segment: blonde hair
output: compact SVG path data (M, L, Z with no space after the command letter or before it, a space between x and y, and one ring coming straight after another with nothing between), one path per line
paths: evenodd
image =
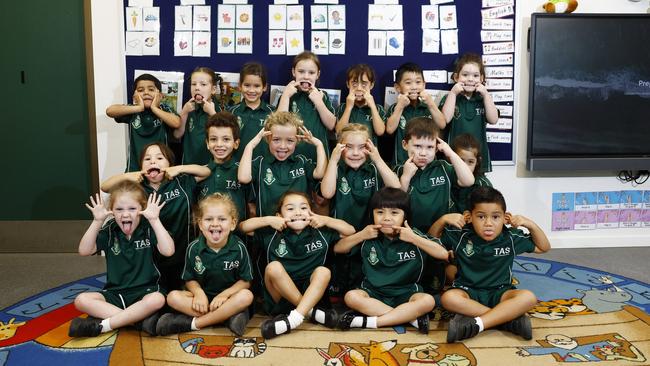
M147 195L143 187L138 183L131 181L122 181L114 186L109 192L108 209L112 210L116 200L120 196L124 194L131 194L137 203L141 205L141 209L145 209L147 205Z
M205 209L209 206L217 205L222 204L226 207L229 214L232 218L236 224L239 220L237 207L231 197L227 194L218 192L209 195L199 201L196 207L194 215L195 223L199 223L202 218L203 218Z
M338 137L338 142L341 143L344 141L346 135L357 132L358 133L363 133L367 140L368 139L370 138L370 132L367 126L357 123L351 123L347 125L339 132Z
M267 118L264 127L265 131L270 131L273 126L295 126L297 133L302 126L303 128L303 123L301 119L295 114L290 112L282 111L277 111L270 114Z
M294 57L292 65L292 67L294 70L298 63L305 60L309 60L313 61L316 65L319 72L321 70L321 66L320 61L317 55L310 51L304 51Z

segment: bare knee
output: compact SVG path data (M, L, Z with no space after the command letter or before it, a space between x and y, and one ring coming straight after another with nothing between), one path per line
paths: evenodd
M434 297L429 294L421 294L418 298L413 300L417 302L417 311L420 313L427 313L431 311L432 311L435 306L435 301Z
M146 305L147 308L153 310L151 311L156 311L162 308L165 304L165 297L159 292L154 292L144 296L142 300Z
M536 296L532 291L523 289L519 290L518 297L520 297L522 301L528 308L532 308L533 307L537 304L537 300Z
M346 293L344 297L344 301L347 306L351 308L356 309L360 307L360 305L364 298L359 292L355 290L351 290Z
M286 271L283 265L278 261L274 261L269 263L266 267L265 271L265 275L270 277L273 278L279 278L282 274L287 272Z
M316 282L316 281L329 283L331 276L331 271L327 268L322 266L318 266L314 271L312 275L312 282Z
M182 292L177 290L174 290L169 293L166 300L169 305L170 306L175 309L176 309L179 304L181 304L182 300L184 296Z
M454 290L448 290L442 294L441 299L441 304L444 308L448 310L453 311L459 307L463 301L465 301L466 297L461 295L461 292Z
M75 298L74 303L76 309L86 312L86 310L90 308L90 303L94 300L93 296L89 293L81 293Z
M242 289L232 296L231 299L237 307L243 308L247 307L253 303L254 297L253 293L250 290L246 289Z

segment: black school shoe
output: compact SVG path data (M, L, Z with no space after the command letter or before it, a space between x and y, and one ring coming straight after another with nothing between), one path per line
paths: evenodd
M362 317L362 324L361 328L366 328L367 322L367 317L361 315L353 310L348 310L339 316L337 327L342 330L348 330L351 328L351 324L355 317L360 316Z
M161 316L159 312L155 312L146 318L133 324L134 328L139 331L143 331L152 336L157 336L156 330L157 322Z
M428 313L426 313L417 318L418 332L422 334L428 334L429 332L429 318Z
M499 328L520 336L526 340L532 340L532 327L530 319L525 313L523 315L504 324Z
M271 319L267 319L260 325L262 337L265 339L271 339L276 337L281 334L286 334L290 333L291 331L290 323L288 319L287 315L280 314ZM285 333L280 333L280 334L276 333L275 323L279 321L285 321L287 330Z
M102 327L100 319L88 316L90 317L84 318L75 318L71 321L68 333L68 337L93 337L97 336L101 333Z
M452 343L463 339L467 339L473 337L479 333L479 327L474 318L465 316L460 314L456 314L452 319L449 324L447 336L447 343Z
M247 308L245 310L232 316L226 320L225 325L236 335L241 337L244 333L247 325L249 321L249 314Z
M324 325L326 327L332 329L336 328L339 321L339 314L335 309L331 308L327 309L319 307L313 308L312 314L310 314L310 320L312 323ZM325 315L324 323L320 323L315 319L314 314L318 310L323 311Z
M193 318L190 316L184 314L166 313L161 316L158 320L155 328L155 332L157 335L166 336L166 335L191 331L191 325Z

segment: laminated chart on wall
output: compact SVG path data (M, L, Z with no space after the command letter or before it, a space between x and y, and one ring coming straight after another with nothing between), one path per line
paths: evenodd
M134 56L156 56L160 54L160 8L151 6L129 6L125 8L125 55Z

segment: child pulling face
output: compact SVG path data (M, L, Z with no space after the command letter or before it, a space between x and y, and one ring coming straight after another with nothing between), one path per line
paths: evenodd
M237 219L233 216L231 207L223 203L217 203L215 204L205 206L201 211L201 216L198 222L199 229L204 237L206 238L206 243L213 248L220 248L224 247L228 240L230 233L236 229Z

